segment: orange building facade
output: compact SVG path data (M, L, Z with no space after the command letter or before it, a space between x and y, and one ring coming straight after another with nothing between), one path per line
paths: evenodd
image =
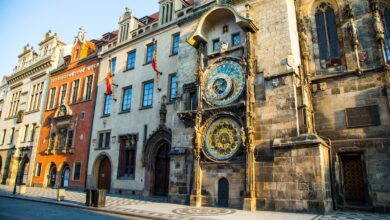
M46 104L46 110L43 116L42 127L40 135L33 181L33 185L45 187L84 188L87 165L94 108L95 104L97 76L99 65L99 61L97 55L97 49L94 43L85 40L85 32L81 27L78 35L75 39L72 49L71 55L64 56L65 64L50 73L50 77L49 92Z

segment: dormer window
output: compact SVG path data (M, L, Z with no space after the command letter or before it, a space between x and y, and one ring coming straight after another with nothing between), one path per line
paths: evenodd
M174 7L173 2L169 1L167 1L161 4L161 6L160 13L161 11L160 21L161 19L161 24L170 23L168 22L172 21L173 15L173 9Z

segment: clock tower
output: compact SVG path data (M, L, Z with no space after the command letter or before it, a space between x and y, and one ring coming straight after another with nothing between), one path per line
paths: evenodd
M190 204L199 207L203 205L243 208L247 210L256 210L255 189L254 154L254 138L253 131L254 117L252 113L254 108L254 88L253 83L255 71L255 60L252 51L252 40L257 29L249 17L242 16L233 8L219 5L210 9L201 19L194 33L186 41L197 50L198 58L196 72L197 108L179 113L179 117L185 121L192 117L194 130L193 155L194 155L193 166L194 174L192 191L190 197Z

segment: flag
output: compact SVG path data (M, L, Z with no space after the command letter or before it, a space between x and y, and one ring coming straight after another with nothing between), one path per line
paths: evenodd
M156 74L156 83L158 91L161 91L161 89L159 85L159 76L162 75L162 71L161 73L157 68L157 41L155 40L153 42L154 44L154 48L152 62L152 67Z
M112 79L111 68L111 62L110 62L106 77L106 94L108 95L112 95L112 89L111 84L112 86L112 81L111 77Z

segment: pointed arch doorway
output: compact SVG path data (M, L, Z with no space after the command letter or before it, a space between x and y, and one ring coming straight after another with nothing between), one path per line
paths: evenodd
M171 131L164 126L162 126L155 132L150 136L146 143L143 153L143 164L145 167L145 175L144 196L168 196L169 192L169 184L170 162L170 158L169 153L171 149Z

